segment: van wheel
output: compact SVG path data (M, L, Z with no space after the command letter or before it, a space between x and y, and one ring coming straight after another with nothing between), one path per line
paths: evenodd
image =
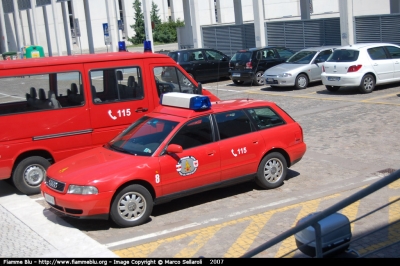
M270 189L278 187L281 185L286 177L287 171L287 164L286 160L282 154L278 152L272 152L263 158L260 164L257 172L257 176L256 183L263 188Z
M304 74L300 74L296 77L295 84L295 88L298 90L307 88L308 84L308 77Z
M375 79L371 74L367 74L362 78L361 83L359 87L359 91L362 93L370 93L374 90L375 84Z
M20 162L18 164L12 176L13 182L17 189L21 192L28 195L40 193L40 185L43 181L45 179L46 173L47 168L50 166L50 162L46 159L42 157L38 156L33 156L24 159Z
M153 199L149 191L144 187L140 185L134 184L135 185L130 185L121 190L114 198L111 206L110 215L112 220L118 225L122 227L129 227L136 226L142 224L148 220L152 211L153 207Z
M266 80L262 77L264 72L265 71L257 71L255 75L254 83L259 86L264 85L265 81Z

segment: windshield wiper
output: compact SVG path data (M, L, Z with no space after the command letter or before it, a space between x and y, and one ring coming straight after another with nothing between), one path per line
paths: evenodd
M111 149L115 151L121 152L126 154L135 155L135 154L129 151L117 146L113 145L109 145L110 149Z

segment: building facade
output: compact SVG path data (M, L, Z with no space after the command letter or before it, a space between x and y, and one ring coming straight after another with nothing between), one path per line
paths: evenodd
M106 49L110 51L118 51L118 41L126 41L135 34L130 25L134 25L135 17L133 6L134 0L0 0L0 52L15 51L20 51L22 47L32 45L42 46L47 55L67 55L85 52L94 53L96 49ZM249 23L254 23L256 46L266 45L265 23L274 21L309 20L325 18L340 18L340 27L343 44L354 43L354 17L359 16L389 14L400 13L400 0L330 0L206 0L140 0L145 17L146 31L149 40L152 40L149 16L152 3L157 5L160 19L164 22L170 19L175 20L179 19L185 22L185 27L178 29L178 35L180 46L203 47L202 27L212 25L239 25Z

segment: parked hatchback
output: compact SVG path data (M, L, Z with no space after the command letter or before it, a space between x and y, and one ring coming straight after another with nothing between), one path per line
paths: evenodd
M350 87L357 86L361 93L369 93L373 91L376 85L400 81L400 46L387 43L365 43L346 46L344 46L336 50L324 64L323 73L321 74L323 83L326 87L328 91L336 91L343 87Z
M187 73L197 81L202 81L219 79L221 77L229 77L229 63L230 57L227 55L215 49L203 48L197 49L189 49L173 51L167 54L185 69ZM162 74L164 74L164 80L170 74L166 72Z
M266 84L270 85L270 87L294 87L297 89L305 89L310 82L320 81L321 79L322 68L323 64L337 47L321 47L306 48L292 55L286 62L270 68L265 71L263 75Z
M272 47L268 47L258 48L252 48L244 50L241 50L235 53L229 63L229 71L230 77L235 84L238 85L242 84L245 82L251 82L256 85L263 85L265 80L262 76L265 71L269 68L284 62L296 52L289 49L282 47Z

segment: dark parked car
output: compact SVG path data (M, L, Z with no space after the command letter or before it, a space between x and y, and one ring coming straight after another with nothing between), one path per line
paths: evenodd
M269 68L284 62L296 52L291 50L284 47L275 47L267 46L269 47L256 48L252 48L244 50L241 50L235 53L230 61L229 66L229 71L230 77L234 83L238 85L247 82L252 82L256 85L264 85L265 80L262 76L265 71Z
M219 51L214 49L204 48L196 48L192 49L179 50L171 52L167 54L185 69L188 73L191 76L197 81L201 81L217 79L221 77L229 77L229 63L230 57L223 53ZM168 73L163 73L163 75L168 75Z

